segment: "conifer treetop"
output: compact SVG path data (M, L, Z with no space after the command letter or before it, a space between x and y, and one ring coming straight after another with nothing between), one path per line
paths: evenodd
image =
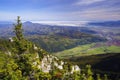
M20 16L18 16L17 19L17 23L15 25L15 33L18 40L24 39L23 38L23 33L21 32L23 32L22 28L22 24L20 18Z

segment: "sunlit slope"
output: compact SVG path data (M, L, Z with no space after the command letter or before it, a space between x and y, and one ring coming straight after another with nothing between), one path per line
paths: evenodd
M55 53L55 55L61 58L65 58L76 57L81 56L94 55L98 54L111 53L119 53L120 51L120 46L110 45L109 47L107 44L107 46L103 43L98 43L100 44L96 43L92 43L94 44L89 44L80 46L70 49Z

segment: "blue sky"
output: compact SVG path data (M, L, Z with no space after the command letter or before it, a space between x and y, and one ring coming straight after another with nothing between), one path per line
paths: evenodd
M103 21L116 20L120 20L120 0L0 0L0 21L11 20L15 20L16 18L16 16L21 16L22 20L37 21L41 20L42 21Z

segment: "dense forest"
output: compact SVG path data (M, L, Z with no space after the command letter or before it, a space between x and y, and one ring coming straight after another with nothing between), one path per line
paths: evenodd
M73 48L79 45L83 45L88 44L95 42L105 42L106 40L106 39L99 37L90 35L83 33L79 33L81 32L75 33L76 32L74 31L73 31L69 33L59 34L51 35L37 36L33 36L28 38L29 40L33 42L39 46L40 46L44 49L49 52L55 52L62 51L68 49ZM76 36L75 34L76 34L78 35Z

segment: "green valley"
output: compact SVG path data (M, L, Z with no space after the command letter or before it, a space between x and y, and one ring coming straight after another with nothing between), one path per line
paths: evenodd
M77 47L70 49L55 53L53 54L59 57L60 58L66 59L67 58L75 57L84 56L95 55L99 54L112 53L120 53L120 47L118 46L113 45L109 46L106 46L105 43L93 43L91 44L81 45ZM97 47L96 45L100 44L98 45L101 45Z

